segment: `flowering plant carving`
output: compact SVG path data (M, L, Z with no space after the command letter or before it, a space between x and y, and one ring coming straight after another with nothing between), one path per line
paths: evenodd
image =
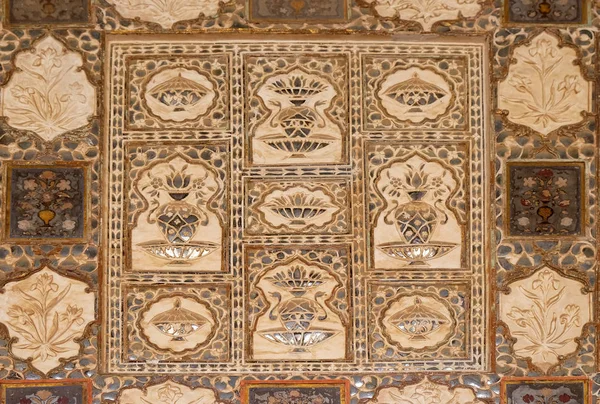
M516 288L509 305L502 303L501 316L508 324L512 335L518 338L513 348L519 356L531 358L534 364L546 371L553 365L558 362L560 357L573 351L576 347L575 337L580 335L583 324L590 319L589 297L581 294L581 286L578 282L557 276L551 269L543 269L526 282L520 282L511 288Z
M23 357L31 359L33 364L41 370L45 372L58 365L60 358L71 356L77 352L78 344L74 342L75 338L81 337L86 324L93 319L94 314L93 293L84 291L88 288L83 282L69 280L46 269L30 280L21 281L9 288L0 299L1 306L7 308L0 318L7 326L12 336L17 337L17 341L12 345L12 351Z
M167 29L171 27L175 23L179 21L194 19L201 16L214 17L218 16L220 0L109 0L124 17L133 19L137 18L141 20L156 23Z
M68 51L55 38L47 37L36 45L30 53L18 55L16 63L17 70L3 91L4 102L3 113L8 119L8 124L16 128L33 131L46 140L50 140L59 135L87 124L95 109L95 89L88 81L86 75L81 69L82 61L79 55Z
M509 111L508 118L513 122L529 126L533 129L545 135L561 126L581 122L581 111L588 111L589 89L588 84L577 69L573 69L572 60L574 51L567 48L559 48L557 40L544 32L526 49L518 49L515 53L516 64L511 67L507 80L499 84L499 107Z
M191 389L188 387L169 380L158 385L151 386L144 390L136 389L124 389L117 402L120 404L139 404L140 402L144 404L198 404L202 403L209 404L227 404L219 401L212 389L204 388Z
M464 387L459 387L452 389L447 386L430 381L428 378L425 378L417 384L407 386L401 389L397 387L387 387L380 390L371 400L367 401L367 404L383 404L388 403L411 404L483 404L483 402L478 400L472 390Z
M434 23L438 21L456 19L460 14L464 17L472 17L476 15L481 8L480 4L475 0L451 0L447 1L439 0L371 0L366 3L373 3L375 11L382 17L386 17L391 18L398 17L405 20L413 20L419 22L426 31L430 31Z

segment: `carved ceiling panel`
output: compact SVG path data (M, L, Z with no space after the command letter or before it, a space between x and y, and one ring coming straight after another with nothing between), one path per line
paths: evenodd
M598 404L599 387L597 222L599 5L589 0L3 0L0 16L0 359L0 404Z

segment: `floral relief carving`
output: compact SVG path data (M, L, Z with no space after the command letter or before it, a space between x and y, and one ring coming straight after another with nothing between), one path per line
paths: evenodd
M213 83L205 76L197 71L184 68L175 68L161 71L152 76L145 86L144 99L152 112L163 120L170 120L178 122L197 118L207 113L212 106L216 95Z
M278 164L339 163L343 161L344 155L347 120L347 96L344 86L347 73L346 61L344 57L339 57L299 60L295 57L287 62L285 70L279 67L276 59L265 61L260 58L249 60L249 114L248 129L251 140L251 160L257 164ZM273 65L267 69L262 65L266 63ZM266 74L274 69L274 73Z
M46 373L60 365L62 359L74 356L79 352L79 345L75 340L82 336L87 325L95 319L95 300L94 293L90 291L86 283L65 277L47 268L46 268L22 280L6 284L0 297L0 306L7 309L0 311L0 320L7 328L11 337L16 338L11 347L12 353L21 358L30 358L32 365L44 373Z
M439 161L432 161L419 154L415 154L403 161L393 162L381 170L376 185L386 203L384 210L379 212L373 234L375 265L380 268L415 267L428 267L442 258L445 266L461 267L461 249L455 234L462 234L462 224L459 220L461 216L456 209L451 209L450 199L456 195L458 183L451 170Z
M514 50L513 61L506 77L498 86L498 108L506 111L508 120L514 123L527 126L543 135L547 135L560 127L581 122L583 118L582 113L591 111L591 83L586 80L575 63L578 59L576 51L570 47L562 46L557 38L544 31L529 43L518 47Z
M248 179L245 186L247 203L245 231L250 235L287 233L294 234L341 234L350 232L350 178L330 178L320 177L313 180L306 180L275 178Z
M468 130L470 123L469 117L475 112L468 108L468 99L469 85L467 75L468 69L466 56L459 54L445 54L434 58L416 57L412 54L395 57L384 55L369 54L363 56L362 111L364 129L369 131L409 129L414 130L436 129L459 130Z
M96 107L96 89L89 81L82 67L82 57L78 53L67 50L63 44L50 35L35 44L31 51L19 53L14 61L17 69L8 82L2 89L2 100L1 111L10 126L19 129L32 131L48 142L57 136L88 124L90 118L94 115Z
M212 18L218 16L220 9L220 0L111 0L107 0L110 4L114 5L117 11L126 18L133 19L137 19L158 24L165 29L169 29L177 22L202 18Z
M373 398L365 401L364 404L385 404L389 403L410 404L484 404L484 402L478 399L473 391L469 388L460 386L452 388L444 384L434 382L425 377L420 382L402 387L385 387L378 390Z
M481 5L479 1L475 0L451 0L447 1L441 0L363 0L364 4L371 6L377 16L387 19L399 19L403 20L414 21L421 25L425 31L431 31L434 24L440 21L449 20L455 20L461 17L471 18L477 15L481 9Z
M559 363L562 358L574 352L578 346L576 339L581 336L584 325L592 320L592 294L585 290L581 282L565 277L550 267L543 267L528 277L509 284L510 289L500 295L500 319L508 326L511 336L516 339L513 348L516 355L530 359L533 364L545 372Z
M406 120L417 124L427 119L432 120L445 113L455 98L448 81L436 71L417 67L413 67L405 70L398 70L388 75L381 83L378 93L378 97L388 115L398 120Z
M196 388L191 388L185 385L168 380L164 382L146 387L144 389L130 388L122 390L117 400L117 404L211 404L224 403L218 399L214 390L207 388L200 387Z
M137 193L143 196L147 208L139 216L136 227L132 231L132 253L134 270L142 267L147 269L165 266L184 269L199 262L205 270L220 270L222 261L220 253L223 234L223 227L217 214L208 206L222 186L215 172L203 163L191 161L182 155L175 155L167 161L156 162L148 169L142 172L134 185Z
M267 270L256 283L256 288L261 291L269 306L268 312L257 318L253 340L252 359L284 359L293 358L298 360L305 359L319 360L330 359L343 359L346 355L346 331L342 319L344 314L339 312L327 302L335 297L335 291L343 286L338 278L328 270L302 258L297 257Z

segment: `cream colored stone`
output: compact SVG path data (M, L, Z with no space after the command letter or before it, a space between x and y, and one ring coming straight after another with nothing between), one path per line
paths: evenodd
M476 395L471 389L463 387L456 387L452 389L448 386L430 381L426 376L423 380L416 384L406 386L402 388L396 387L385 387L378 391L374 397L366 402L366 404L388 404L392 403L401 404L484 404L484 402L477 399Z
M167 29L171 28L174 23L181 21L196 19L202 17L217 17L219 10L219 0L115 0L108 0L109 3L114 5L117 10L123 17L131 19L138 19L149 22L156 23Z
M190 298L177 296L162 298L149 304L148 309L143 313L140 323L140 327L150 343L163 350L168 350L178 353L188 350L192 350L206 342L210 336L215 320L207 305Z
M544 267L527 278L515 282L509 285L510 289L510 294L500 294L499 317L508 327L512 336L516 339L513 349L517 356L531 359L532 363L537 366L545 372L555 365L559 363L559 358L573 353L577 348L576 338L580 337L584 326L588 322L592 321L592 294L582 292L583 285L578 281L564 277L551 268Z
M376 186L387 202L385 209L378 217L373 238L375 263L377 268L391 269L405 267L422 267L461 268L461 227L454 213L448 207L448 200L456 192L457 182L453 177L451 171L440 162L428 161L419 155L414 155L403 162L396 162L383 169L375 181Z
M132 270L157 270L161 269L188 270L195 268L206 271L221 271L222 251L222 226L216 214L207 207L208 200L215 195L220 184L217 180L216 174L202 164L193 164L178 156L169 161L160 163L143 172L136 187L148 203L148 208L138 217L136 225L132 232ZM192 215L198 219L190 225ZM177 229L181 230L179 235L173 234ZM176 183L180 179L179 188Z
M383 313L383 325L388 337L395 343L405 349L423 349L434 348L445 342L453 333L456 322L449 308L441 301L431 296L415 294L416 295L402 296L391 304L389 308Z
M117 401L117 404L214 404L219 402L214 391L207 388L199 388L193 389L184 385L168 380L164 382L144 389L126 389L122 391Z
M474 17L481 10L481 6L477 0L367 0L368 3L374 4L374 8L378 15L382 17L416 21L422 25L425 31L431 31L432 26L437 22L444 20L454 20L458 18L459 14L465 17Z
M377 95L387 113L399 120L420 123L427 119L434 119L446 112L453 99L449 84L441 75L432 70L414 67L408 69L398 70L387 76L382 83Z
M324 269L300 259L295 259L287 264L278 266L268 271L256 285L261 290L269 304L268 312L258 318L253 340L253 359L274 360L312 360L319 359L323 360L342 359L346 356L346 341L347 333L338 314L326 302L340 283ZM287 287L295 277L296 283L302 282L304 287L293 288ZM294 270L301 270L303 274L296 276L292 275Z
M19 53L15 61L17 69L1 92L2 97L1 114L6 116L8 124L14 128L32 131L46 140L51 140L59 135L86 125L95 112L96 104L96 91L81 68L83 59L80 54L66 50L64 45L50 35L35 44L31 51Z
M4 293L0 294L0 320L8 329L10 336L17 339L11 348L14 355L24 359L31 358L33 366L45 373L59 366L61 359L72 357L78 354L80 345L74 340L82 336L87 325L95 319L95 300L94 293L88 290L88 286L83 282L67 278L47 268L17 282L10 282L4 288Z
M183 68L175 68L162 71L156 74L145 84L144 93L144 98L152 113L158 116L163 120L168 120L178 122L197 118L207 113L210 109L216 96L213 83L204 75L194 70Z
M284 162L292 165L296 162L307 163L340 162L342 157L342 131L329 113L333 100L336 95L336 89L327 78L307 73L297 68L287 73L276 75L267 79L257 92L264 105L270 112L270 117L257 127L253 141L254 160L259 164L271 164ZM292 94L302 88L301 98Z
M546 135L562 126L577 123L583 120L582 112L591 110L591 89L592 83L585 80L580 70L574 63L577 59L577 55L574 49L564 46L559 46L559 40L552 35L544 32L533 39L531 44L515 48L513 58L515 63L510 65L508 76L498 85L498 108L508 111L508 119L512 122L527 126L541 134Z
M265 218L271 225L276 226L286 225L295 229L301 229L311 225L318 226L322 226L332 220L334 214L340 210L339 206L333 203L333 197L320 190L313 191L301 186L297 186L288 188L284 190L276 190L267 195L258 209L262 212Z

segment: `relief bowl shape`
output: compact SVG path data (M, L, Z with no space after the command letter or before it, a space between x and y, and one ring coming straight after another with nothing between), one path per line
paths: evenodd
M395 85L389 88L384 94L400 104L411 107L408 112L422 112L424 108L434 104L448 94L445 90L433 84L423 80L419 76L416 71L411 78Z
M288 225L298 225L302 226L306 224L306 221L313 219L325 213L327 209L335 207L321 199L301 192L298 192L291 195L283 195L264 205L272 210L271 211L280 216L291 221Z
M305 138L310 135L318 120L319 119L317 113L312 108L304 107L295 107L285 108L278 114L276 119L284 129L287 136L291 138Z
M181 307L181 299L176 299L173 308L167 311L158 314L151 319L150 323L156 327L160 332L172 338L172 341L185 341L185 337L191 335L208 324L208 322L205 317L194 312Z
M292 138L284 137L279 134L273 134L262 137L260 140L264 142L272 148L286 153L290 153L292 158L302 158L306 157L306 154L320 150L336 142L337 138L327 135L320 134L318 135L314 135L308 138Z
M204 257L219 248L219 244L207 241L193 242L182 244L176 244L160 241L151 241L138 244L147 252L159 258L169 260L176 260L169 263L171 265L189 265L189 261L197 260Z
M413 306L407 308L393 315L389 321L403 333L409 336L410 339L426 339L427 335L433 333L443 325L451 322L443 314L422 304L421 298L415 297Z
M258 333L266 339L273 342L292 347L294 347L293 352L300 353L307 352L307 348L318 344L340 333L337 331L321 329L322 330L298 331L295 332L279 330L269 330Z
M205 96L209 93L208 89L202 85L184 77L179 72L179 75L155 86L150 91L150 95L170 109L175 112L183 111L187 108L196 104Z
M381 243L376 247L389 256L393 258L409 262L409 266L429 266L425 261L441 257L445 255L455 248L457 244L452 243L434 242L426 244L408 244L400 242Z

